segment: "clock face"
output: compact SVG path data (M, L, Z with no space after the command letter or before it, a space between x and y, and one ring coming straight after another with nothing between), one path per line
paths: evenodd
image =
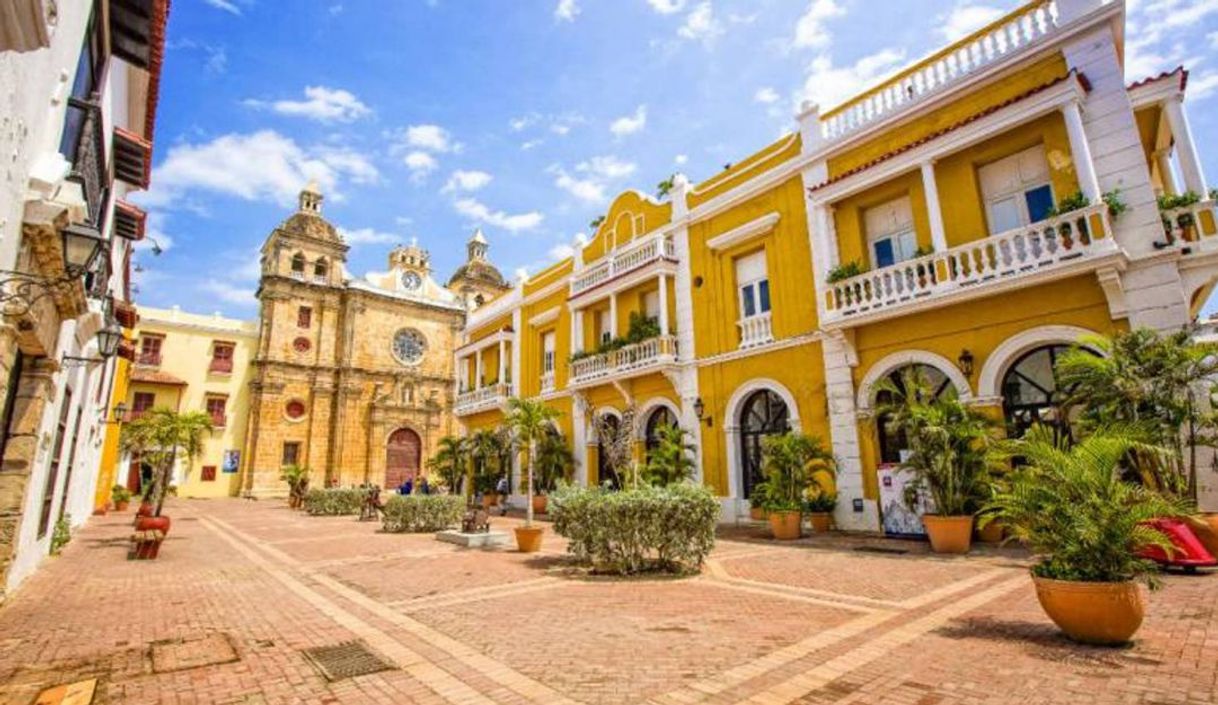
M419 274L415 272L407 272L402 275L402 283L405 288L412 291L419 289L422 284L422 280Z
M403 364L414 365L421 361L426 348L426 342L422 335L417 331L409 329L398 331L394 337L392 350L395 357Z

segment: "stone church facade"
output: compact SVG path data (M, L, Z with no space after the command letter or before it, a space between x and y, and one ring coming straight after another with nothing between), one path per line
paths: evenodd
M336 229L322 215L323 196L312 184L300 194L299 209L270 234L261 251L260 334L253 366L249 420L242 463L244 493L254 496L283 495L286 490L279 473L283 465L298 464L311 468L311 487L372 483L391 488L418 474L440 438L455 432L453 350L458 347L467 312L509 289L501 275L487 259L488 243L479 231L468 242L468 259L445 285L433 280L428 252L413 244L390 251L387 272L373 272L360 279L349 277L345 266L348 247Z

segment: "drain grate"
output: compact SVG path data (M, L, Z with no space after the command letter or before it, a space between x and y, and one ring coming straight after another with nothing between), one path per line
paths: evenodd
M860 546L853 549L857 552L897 555L904 555L909 553L909 550L893 548L876 546Z
M333 681L390 670L394 668L386 659L374 652L360 639L329 646L319 647L302 650L303 654L328 681Z

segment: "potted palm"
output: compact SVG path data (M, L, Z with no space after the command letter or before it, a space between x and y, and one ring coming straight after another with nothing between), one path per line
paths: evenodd
M933 551L940 553L967 553L971 545L974 515L990 492L994 423L990 418L963 403L952 394L935 397L923 375L911 369L901 376L899 385L887 379L880 385L890 400L880 405L880 414L888 414L904 433L911 452L904 464L914 478L906 487L906 504L912 507L920 494L928 495L935 511L922 517Z
M124 485L116 484L112 487L111 496L111 500L114 506L115 511L127 511L132 494Z
M309 468L294 464L285 466L281 470L281 479L289 485L289 509L300 509L303 505L303 499L309 485Z
M1142 621L1146 602L1137 580L1152 579L1157 567L1137 554L1150 546L1172 551L1170 539L1146 523L1156 518L1185 516L1189 508L1185 502L1122 478L1123 467L1131 453L1160 453L1127 427L1105 427L1073 446L1065 436L1043 426L1035 426L1020 440L1011 442L1011 452L1024 460L1010 475L1008 487L998 492L986 507L980 522L1002 521L1011 537L1026 543L1038 559L1031 571L1041 606L1057 626L1072 639L1088 644L1109 645L1125 643L1135 634Z
M437 451L434 456L427 461L428 470L437 475L449 494L461 494L467 485L465 481L468 467L468 459L467 444L464 438L456 436L446 436L439 439Z
M763 458L762 469L765 477L760 485L773 536L779 540L791 540L800 538L801 532L804 493L815 480L814 476L820 467L832 464L833 460L818 438L795 432L788 432L762 439Z
M689 433L677 425L665 424L656 428L656 444L648 453L643 471L645 477L649 484L662 487L685 481L693 477L695 470L694 456L696 449L694 445L688 442Z
M473 468L475 491L480 494L483 507L488 509L498 504L497 484L503 471L500 461L501 451L501 437L496 431L489 429L481 429L471 434L467 440L469 453Z
M527 450L526 469L527 486L526 520L524 525L515 528L518 549L522 552L535 552L541 549L543 529L533 525L534 511L531 499L534 494L535 480L534 474L537 463L537 445L548 431L551 422L559 416L559 412L541 401L512 398L508 402L508 413L505 421L517 440Z
M833 513L837 505L837 493L830 490L826 490L815 482L808 493L808 497L805 501L804 508L808 514L810 525L815 533L826 533L831 530Z
M532 500L534 513L546 513L548 509L548 495L556 489L560 480L567 480L574 463L574 457L562 434L550 427L539 441L537 451L537 488Z

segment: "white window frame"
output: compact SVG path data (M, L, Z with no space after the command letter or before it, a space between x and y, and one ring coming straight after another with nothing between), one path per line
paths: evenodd
M978 167L978 181L985 210L986 224L990 236L996 235L1030 225L1032 221L1027 204L1027 193L1048 186L1051 203L1057 204L1057 195L1054 191L1044 145L1040 144ZM1006 166L1015 170L1016 176L1010 187L993 191L987 193L984 175L984 171L1001 167ZM995 215L995 207L1004 202L1014 201L1018 224L1013 228L995 229L993 224L998 220ZM1021 158L1026 156L1037 160L1044 164L1043 176L1031 178L1023 176L1019 167Z
M765 249L737 259L735 263L738 280L737 284L739 315L740 320L769 314L772 309L773 302L772 298L773 292L769 284L768 269L768 263ZM759 258L762 263L762 269L763 273L743 279L740 274L741 264L744 260L755 257ZM767 305L763 308L760 291L763 281L769 293ZM751 301L753 305L753 314L747 313L746 301Z
M918 248L917 235L912 210L912 202L909 194L863 210L863 219L871 261L876 268L880 268L877 246L884 241L892 241L893 262L885 266L892 266L916 257ZM890 215L888 224L872 223L876 220L868 217L873 214L879 216Z
M556 342L556 335L554 331L548 331L542 334L542 375L554 372L555 368Z

